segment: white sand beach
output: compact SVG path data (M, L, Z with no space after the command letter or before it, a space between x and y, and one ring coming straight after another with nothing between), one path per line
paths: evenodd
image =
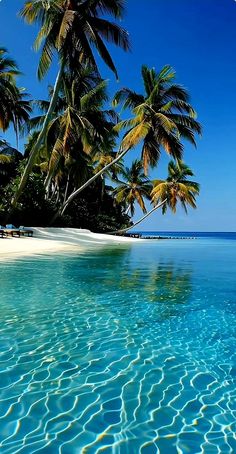
M89 247L98 247L108 245L119 245L122 243L128 243L142 240L133 238L123 237L119 237L114 235L98 234L85 229L63 228L40 228L35 227L29 229L33 230L33 237L8 237L0 238L0 260L9 257L11 258L25 256L33 254L50 253L62 252L67 250L76 251L83 250Z

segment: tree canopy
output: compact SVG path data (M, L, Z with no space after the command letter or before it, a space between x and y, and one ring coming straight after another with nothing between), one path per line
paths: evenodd
M4 47L0 47L0 129L3 135L11 125L16 133L16 147L8 144L3 136L0 142L0 219L2 224L8 217L23 224L64 225L86 227L100 231L115 231L124 232L133 226L132 218L138 205L144 213L143 220L160 206L164 214L168 207L175 212L178 201L186 212L188 206L195 208L199 185L187 179L194 174L183 162L186 140L196 147L196 136L201 134L201 126L187 90L177 82L174 69L166 64L158 71L143 65L141 69L142 93L137 93L131 88L120 88L112 99L108 94L108 82L102 78L97 61L96 50L117 78L117 68L105 43L112 43L126 51L130 49L128 33L117 23L123 18L126 3L122 0L27 0L19 14L29 24L39 24L39 30L35 43L35 50L41 50L37 76L42 79L52 64L60 66L54 85L50 85L44 99L36 99L19 86L20 71L15 60L10 57ZM168 167L168 177L164 180L158 179L158 164L164 150L172 159ZM19 134L25 139L24 151L19 151ZM127 167L126 155L132 153L133 162ZM124 109L129 111L129 119L123 117ZM117 113L118 106L122 106L121 113Z

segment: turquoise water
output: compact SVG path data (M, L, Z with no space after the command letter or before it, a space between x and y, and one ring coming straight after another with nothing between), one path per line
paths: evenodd
M50 453L77 454L108 453L117 454L236 453L236 281L236 241L231 239L213 238L192 240L150 241L95 251L91 249L79 256L75 253L71 255L37 256L0 264L0 453Z

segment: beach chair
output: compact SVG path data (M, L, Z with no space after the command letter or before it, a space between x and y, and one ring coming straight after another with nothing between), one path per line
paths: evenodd
M0 236L2 239L5 235L4 231L1 227L0 229Z
M27 237L32 237L33 235L33 230L31 230L27 228L26 228L23 226L19 226L20 235L24 236L25 235L29 236Z
M5 229L4 227L4 233L9 236L13 236L12 237L16 236L20 237L20 230L13 225L12 224L7 224Z

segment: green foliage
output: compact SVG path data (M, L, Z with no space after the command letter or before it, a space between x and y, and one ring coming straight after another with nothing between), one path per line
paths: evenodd
M95 232L107 232L121 228L130 225L130 218L123 211L122 207L114 202L114 198L106 192L101 199L101 194L93 187L89 187L82 195L72 202L66 214L62 218L58 218L55 223L56 226L61 226L66 225L70 227L87 228Z
M26 100L27 96L23 89L18 87L16 83L16 76L20 75L16 62L7 55L7 49L0 47L0 120L0 129L5 132L11 123L13 126L18 140L19 130L21 126L28 118L31 111L30 103Z
M89 188L71 204L68 210L67 215L59 217L53 225L60 227L65 227L86 228L96 232L104 232L130 225L130 217L124 214L122 206L115 203L114 197L103 187L103 183L101 180ZM26 186L22 194L21 201L17 205L9 220L16 225L40 226L42 227L50 225L53 217L57 209L56 203L46 199L46 195L43 176L40 172L40 168L36 166L34 170L30 175ZM10 207L10 201L15 192L18 185L20 177L26 161L22 161L18 167L18 176L12 180L7 186L0 186L0 224L6 223Z
M91 68L100 76L93 49L96 48L102 59L118 78L117 71L110 54L104 42L111 42L125 50L129 50L129 41L127 32L115 23L108 20L121 18L123 13L123 0L45 0L26 1L20 14L29 24L38 23L40 29L34 46L37 50L42 46L42 50L38 68L39 79L43 78L49 69L55 54L59 60L59 71L55 83L52 96L42 128L31 152L17 190L12 201L12 206L15 207L19 199L38 156L41 146L45 144L47 129L57 101L64 71L68 71L72 76L87 67ZM58 137L57 145L61 148L62 138Z
M145 214L146 213L145 198L150 200L150 194L152 189L152 185L144 173L143 168L142 162L138 160L134 160L130 168L127 167L119 171L124 181L120 181L120 179L115 180L117 186L114 190L115 197L118 203L125 203L127 209L127 213L130 213L133 217L135 210L135 203L137 203Z
M113 103L116 107L119 103L123 104L123 108L130 108L134 116L127 120L120 121L116 127L116 131L126 130L121 146L126 149L134 148L142 141L142 159L146 174L149 166L155 167L159 160L162 148L169 155L176 159L182 159L184 149L182 141L184 139L189 141L195 146L195 135L201 133L201 126L196 120L196 112L189 103L189 96L186 90L181 86L175 83L175 71L169 66L164 66L159 73L143 65L142 70L142 76L144 88L144 94L138 94L128 88L124 88L118 91L114 98Z
M156 205L164 201L162 208L163 215L169 207L174 214L176 211L178 201L186 213L188 205L195 209L196 207L196 196L198 196L200 191L200 186L197 182L189 180L188 177L194 176L194 174L190 168L182 161L175 163L174 161L170 161L168 168L168 176L166 180L155 180L153 183L153 189L151 193L152 201L153 204Z
M54 210L53 204L45 199L45 192L42 174L35 173L31 173L28 181L22 196L21 202L18 204L11 216L10 220L13 224L20 225L43 226L47 226ZM2 202L0 206L0 223L2 224L6 222L10 208L10 201L16 190L20 177L20 171L24 166L25 162L23 160L18 169L19 173L17 177L10 182L6 187L0 189L1 200Z
M37 162L43 162L47 163L46 168L47 173L46 186L49 191L51 181L56 180L59 185L61 181L61 174L65 174L70 173L70 179L72 184L72 178L77 187L87 180L91 173L93 157L99 160L101 156L108 155L112 152L117 134L113 129L116 116L114 110L104 110L104 103L108 101L107 88L107 82L98 77L91 69L85 68L82 72L72 77L68 72L64 74L61 88L52 118L48 126L46 134L46 146L41 148ZM34 103L43 113L32 118L26 123L24 129L28 131L34 137L42 126L45 117L44 112L49 102L41 100ZM35 140L31 140L27 147L27 156L34 145ZM91 164L91 169L87 168Z
M5 48L0 48L0 127L4 132L11 124L15 131L18 145L19 131L27 136L24 155L0 139L0 222L4 223L10 211L10 222L34 226L68 226L89 229L100 232L129 229L131 224L129 214L133 216L137 203L143 212L145 219L160 203L164 213L168 206L174 213L178 201L187 212L187 206L196 207L195 198L199 191L198 184L187 179L194 174L182 161L185 139L194 145L196 135L201 133L201 127L196 118L196 113L190 103L187 91L175 82L175 71L168 64L158 72L145 66L141 70L144 90L141 95L127 88L120 89L115 96L113 104L131 110L132 117L121 121L116 112L108 107L109 100L107 84L100 75L94 51L98 51L105 64L117 75L117 70L105 43L112 43L125 50L129 50L129 41L127 32L109 19L117 20L123 17L125 0L26 0L20 15L30 24L38 24L39 30L35 45L36 49L42 48L38 69L38 78L44 77L56 56L59 63L59 70L54 87L50 86L48 99L28 101L24 89L17 87L16 78L19 74L16 63L7 54ZM148 169L157 165L163 149L174 159L169 165L167 179L151 182L147 177ZM131 148L136 148L141 142L141 154L133 162L130 168L124 168L122 159ZM150 200L155 207L147 214L146 200ZM118 142L121 130L124 130L119 147ZM33 110L34 116L28 118ZM109 181L114 187L108 186Z
M89 64L94 70L98 71L97 64L94 55L94 49L96 49L105 63L115 74L118 77L116 68L111 56L104 42L112 43L126 50L130 49L129 48L128 32L115 23L108 19L121 19L124 12L124 0L72 0L68 1L62 0L32 0L26 1L20 15L30 24L37 23L41 27L35 42L35 50L42 48L38 71L38 75L41 80L44 77L50 67L55 52L59 54L61 61L69 67L72 71L76 68Z
M19 163L23 158L22 154L17 150L9 145L5 140L0 139L0 187L6 186L10 181L12 178L16 177L17 171L17 167Z

